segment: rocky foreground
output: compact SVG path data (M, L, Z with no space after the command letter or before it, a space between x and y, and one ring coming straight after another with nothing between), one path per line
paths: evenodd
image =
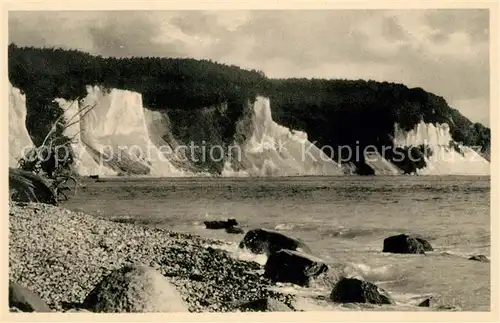
M286 304L293 310L293 296L266 290L270 282L262 276L262 266L254 262L243 261L232 258L228 252L216 248L224 242L204 239L193 235L176 233L166 230L109 221L97 218L93 216L45 204L33 203L11 203L9 205L9 255L10 279L36 293L55 311L64 311L80 307L88 295L103 278L115 270L134 264L149 266L155 269L171 282L182 298L190 312L223 312L240 310L242 303L255 300L268 299L278 300Z
M222 241L210 240L197 236L127 223L118 223L46 204L17 202L11 202L9 217L9 264L10 268L9 303L12 311L75 311L84 310L96 312L173 312L288 311L301 310L294 296L268 289L278 282L310 287L311 282L322 283L332 291L323 297L333 304L360 303L393 307L397 304L387 291L357 275L332 268L315 255L303 241L272 230L252 229L246 233L239 246L253 253L268 255L265 265L233 258ZM384 239L383 252L411 254L422 254L433 249L429 242L420 237L401 234ZM425 308L431 307L430 297L408 305ZM483 254L469 259L486 262L490 261ZM439 306L435 309L454 309Z

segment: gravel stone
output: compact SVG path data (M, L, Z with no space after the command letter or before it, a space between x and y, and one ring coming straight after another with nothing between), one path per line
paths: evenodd
M255 262L238 260L232 257L229 252L215 248L225 243L221 241L204 239L198 236L127 223L120 223L106 220L80 212L75 212L47 204L9 202L9 279L20 283L39 295L53 309L57 311L69 310L67 304L81 304L87 295L107 274L126 265L143 264L153 267L166 277L176 288L188 306L189 312L221 312L236 311L239 301L272 298L282 302L293 308L294 296L268 290L270 281L262 277L262 266Z

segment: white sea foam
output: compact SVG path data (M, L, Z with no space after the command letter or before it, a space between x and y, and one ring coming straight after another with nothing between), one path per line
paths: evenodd
M291 230L295 228L295 225L290 223L279 223L281 224L277 224L274 229L276 230L283 231Z
M371 267L368 265L361 263L348 263L344 269L344 275L355 277L374 282L383 281L394 278L396 274L396 270L395 267L388 265L377 267Z
M224 250L229 252L233 258L246 261L253 261L263 266L267 261L267 255L263 254L255 254L251 252L244 248L239 248L238 244L231 243L220 245L215 245L211 246L211 248Z

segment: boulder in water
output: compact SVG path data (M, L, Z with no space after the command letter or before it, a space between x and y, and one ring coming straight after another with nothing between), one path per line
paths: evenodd
M417 238L404 234L392 236L384 239L383 248L383 252L395 253L404 254L424 254L425 250L424 245Z
M484 255L474 255L469 258L469 260L473 260L483 262L489 263L491 261Z
M23 312L50 312L52 311L45 301L38 295L27 288L13 281L9 281L9 307L18 311Z
M323 273L328 271L328 267L321 259L305 253L289 250L280 250L270 255L265 265L264 277L268 278L275 282L287 282L302 286L308 286L311 279Z
M415 239L421 243L424 249L424 251L434 251L434 248L432 246L428 241L423 238L419 236L413 236Z
M342 277L335 285L331 293L330 298L333 301L337 303L360 303L383 304L394 304L394 302L386 291L372 283L355 278L348 278Z
M225 229L233 227L238 225L237 221L234 219L229 219L226 221L204 221L204 223L207 229Z
M88 294L83 303L83 308L96 312L187 312L188 308L174 286L166 278L153 268L142 265L129 265L115 270L108 275Z
M293 238L276 231L264 229L254 229L247 232L243 239L239 244L239 248L245 248L250 250L251 252L259 254L264 253L269 255L283 249L291 250L295 250L307 253L312 253L311 249L301 240L297 238Z
M48 182L41 177L30 172L19 169L9 168L9 190L11 193L11 200L18 202L28 202L43 203L57 205L57 197L54 191Z
M252 301L246 302L238 306L238 309L244 312L282 312L293 311L289 306L273 298L262 298Z

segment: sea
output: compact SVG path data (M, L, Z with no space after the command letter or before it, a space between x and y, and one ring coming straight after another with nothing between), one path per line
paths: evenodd
M329 264L330 270L328 276L313 282L308 288L287 284L279 284L273 288L297 295L299 307L303 310L413 310L434 311L439 310L490 311L490 263L467 260L471 255L482 254L490 258L490 178L469 176L320 176L316 177L267 177L233 178L214 177L188 178L112 178L96 180L84 179L83 186L62 206L107 218L169 229L227 241L225 248L236 258L266 263L265 256L252 254L237 247L243 236L205 228L203 221L234 218L245 231L254 228L273 229L302 239L310 246L314 254ZM334 281L341 275L360 277L376 284L389 292L396 302L393 306L334 304L328 300ZM386 237L403 233L420 235L431 243L435 250L424 255L405 255L382 253L383 241ZM422 308L415 305L431 296L431 308Z

